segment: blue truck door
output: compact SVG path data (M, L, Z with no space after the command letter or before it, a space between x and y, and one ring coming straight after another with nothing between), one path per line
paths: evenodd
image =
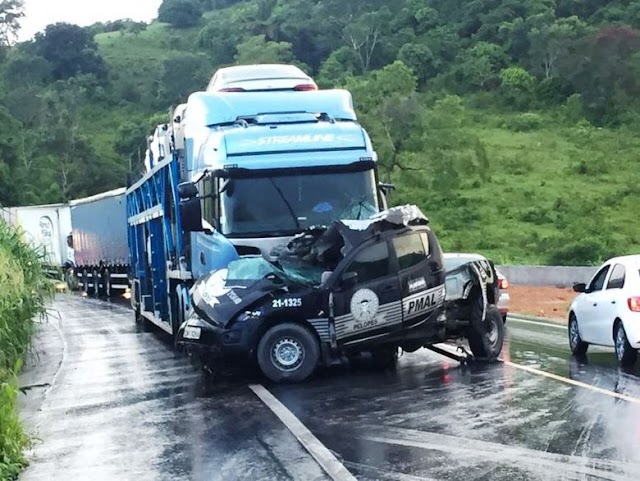
M361 341L386 337L402 328L402 309L400 283L395 265L392 261L389 243L383 239L362 246L346 263L345 268L341 270L334 294L334 316L337 341L339 345L355 344Z

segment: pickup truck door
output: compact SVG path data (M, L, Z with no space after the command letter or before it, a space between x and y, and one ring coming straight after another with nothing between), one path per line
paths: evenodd
M393 238L392 243L399 270L399 278L403 300L403 324L406 329L418 326L428 319L443 303L445 292L442 280L442 266L432 260L429 254L429 244L427 232L412 232L405 235Z
M333 314L338 345L344 346L371 340L378 340L402 329L402 302L400 284L396 268L390 255L390 247L387 241L382 239L364 245L344 261L345 266L337 272L338 276L333 292Z

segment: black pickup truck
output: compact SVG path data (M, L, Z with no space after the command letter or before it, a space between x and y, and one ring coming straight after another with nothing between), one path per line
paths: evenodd
M390 209L367 220L339 220L327 227L310 228L273 253L270 260L259 257L243 257L199 280L192 288L192 313L180 328L177 341L190 352L213 364L222 358L240 355L255 358L264 374L275 382L300 381L308 377L320 363L328 365L337 359L367 352L380 367L394 365L399 348L409 352L449 340L467 338L474 356L494 360L501 351L505 329L495 303L497 292L494 267L487 263L468 263L447 274L444 269L442 250L426 218L417 207L409 205ZM460 287L451 298L447 298L445 288L446 278Z

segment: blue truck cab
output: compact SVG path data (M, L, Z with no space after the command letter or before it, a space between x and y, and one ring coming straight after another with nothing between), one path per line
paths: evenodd
M274 248L286 243L291 237L314 225L327 225L337 219L364 219L386 207L377 174L377 158L368 135L357 121L350 92L343 90L303 92L193 93L176 111L167 127L171 141L171 154L150 163L148 172L127 190L127 204L133 293L132 300L139 321L150 321L175 335L190 305L188 290L194 281L244 255L260 254L268 258Z

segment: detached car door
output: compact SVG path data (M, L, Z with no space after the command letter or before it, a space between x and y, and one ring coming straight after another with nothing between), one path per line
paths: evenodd
M390 246L385 238L364 244L345 260L336 273L338 277L333 289L333 305L337 343L343 346L382 339L402 329L402 306L400 285L397 271L390 255Z
M442 264L433 260L430 254L429 238L427 232L414 231L404 235L392 238L392 243L399 270L399 277L403 301L403 324L405 328L415 327L425 321L443 304L445 292L444 285L444 269Z

